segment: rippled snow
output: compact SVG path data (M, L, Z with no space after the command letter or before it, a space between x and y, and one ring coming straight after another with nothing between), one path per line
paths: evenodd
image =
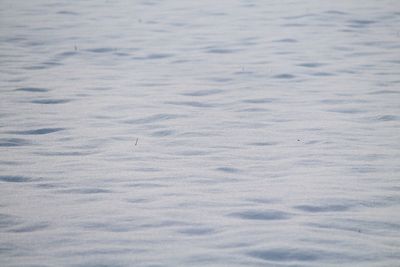
M0 266L291 266L400 266L400 29L400 5L398 1L259 1L255 0L193 1L164 0L140 1L21 1L1 0L0 7Z

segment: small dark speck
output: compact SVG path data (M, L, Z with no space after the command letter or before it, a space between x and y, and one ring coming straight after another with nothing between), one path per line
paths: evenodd
M300 141L300 139L297 139L297 141Z
M137 137L135 144L135 147L138 143L138 139Z

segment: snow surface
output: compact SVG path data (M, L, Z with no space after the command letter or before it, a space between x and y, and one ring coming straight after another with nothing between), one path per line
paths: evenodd
M400 266L400 1L253 1L249 0L201 1L158 0L144 1L22 1L0 0L0 266L114 266L162 267L191 266Z

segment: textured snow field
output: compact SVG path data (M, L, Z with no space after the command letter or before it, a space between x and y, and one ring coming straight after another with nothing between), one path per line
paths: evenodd
M201 1L158 0L150 1L22 1L0 0L0 266L54 266L135 266L139 267L220 266L400 266L400 1L253 1L249 0Z

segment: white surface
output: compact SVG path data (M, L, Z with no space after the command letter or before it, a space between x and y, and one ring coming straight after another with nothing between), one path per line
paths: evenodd
M2 1L0 5L0 258L1 266L376 266L395 266L400 264L399 164L400 160L400 58L400 6L398 1L217 1L81 1Z

